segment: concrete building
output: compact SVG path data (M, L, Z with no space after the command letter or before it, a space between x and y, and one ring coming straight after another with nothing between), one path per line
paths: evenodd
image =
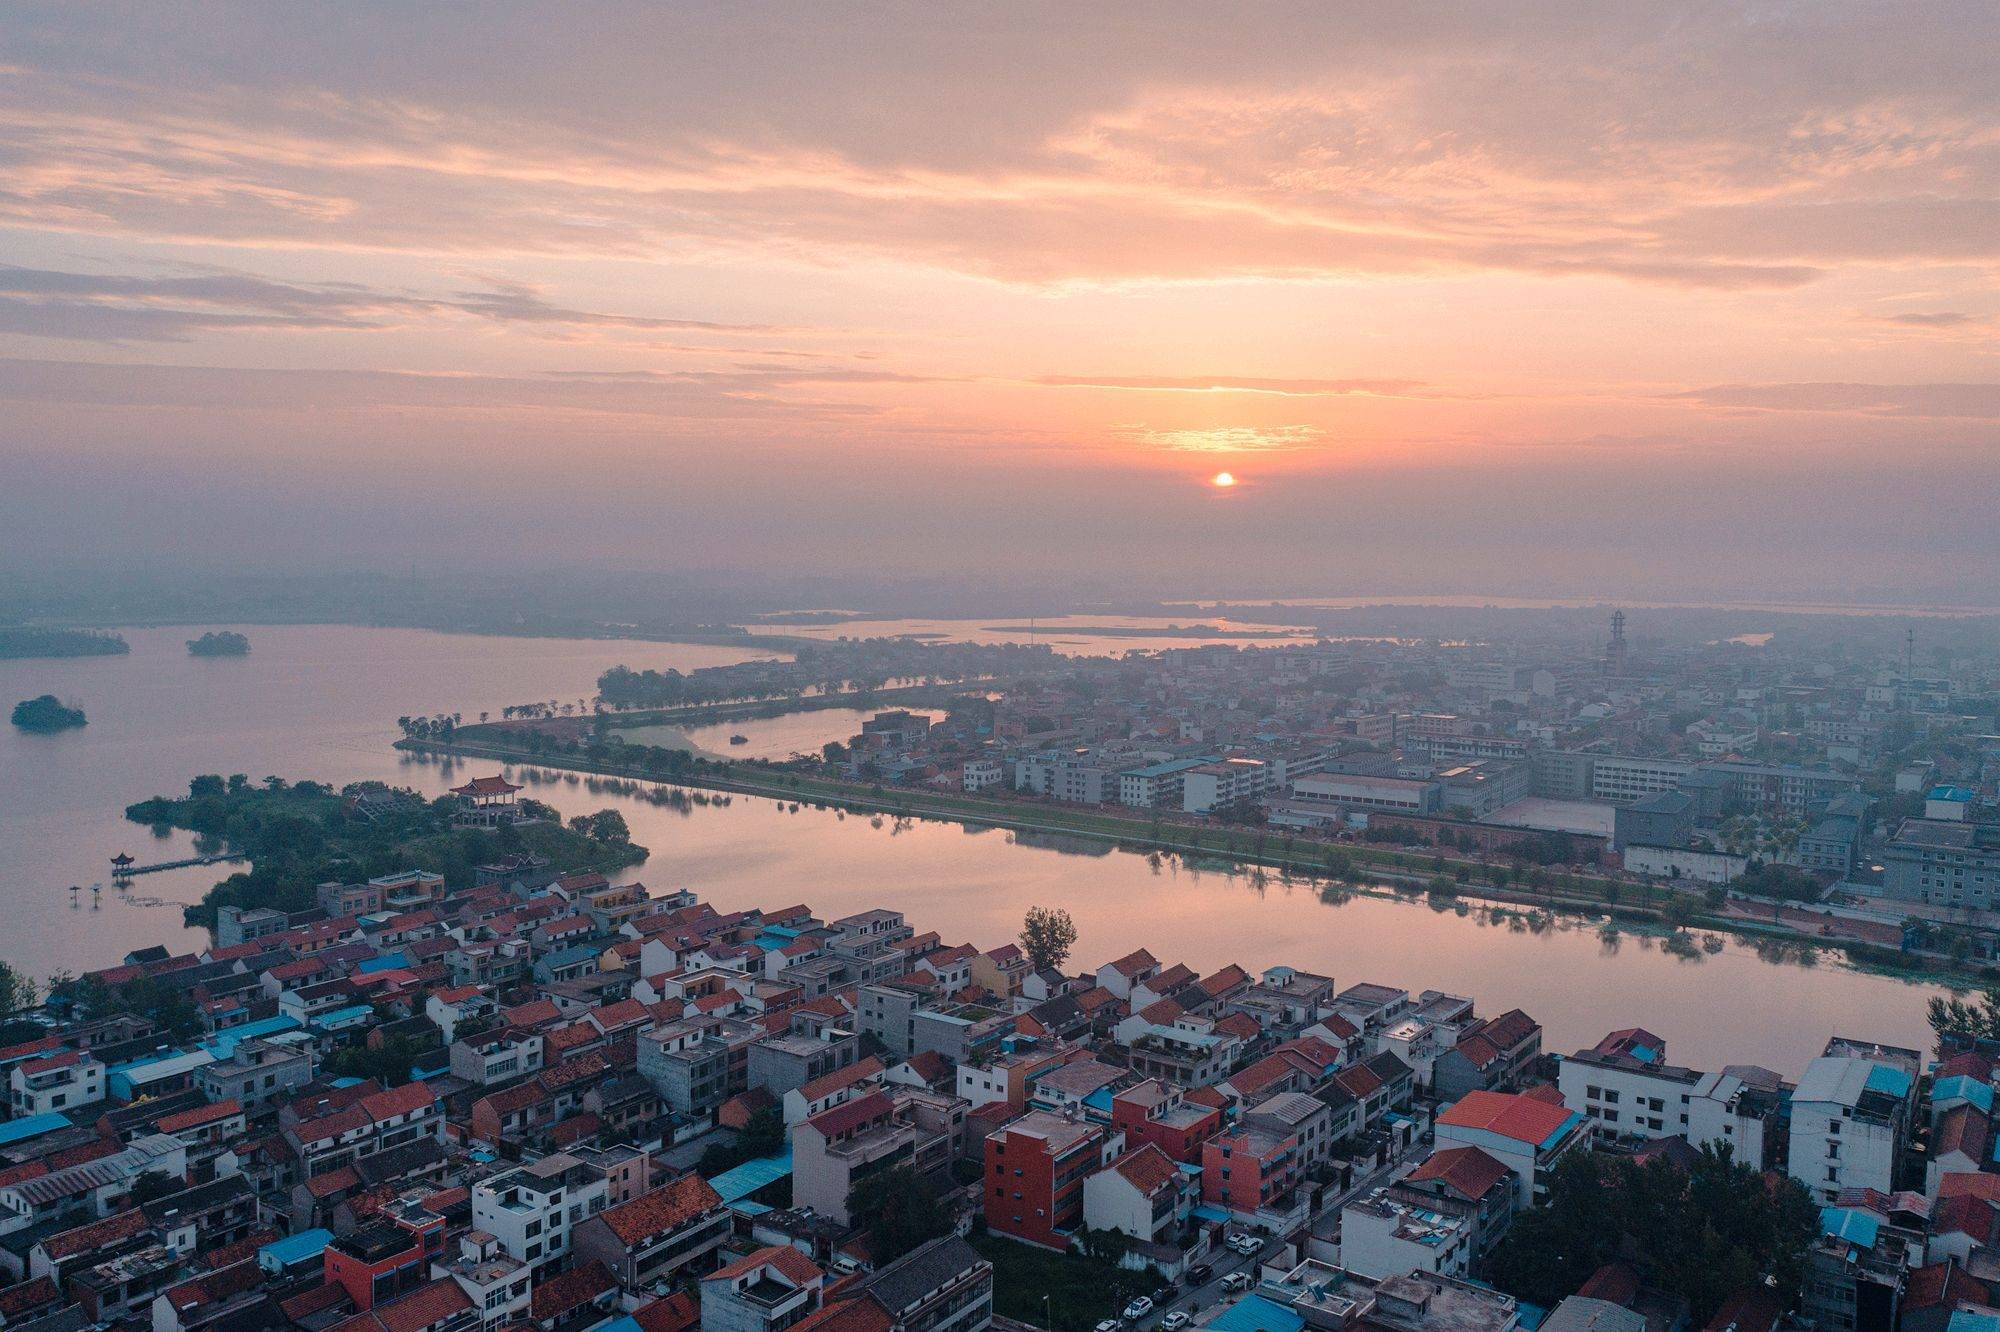
M1591 1137L1583 1115L1538 1099L1516 1094L1474 1091L1437 1116L1434 1122L1435 1139L1440 1149L1449 1146L1475 1147L1507 1166L1516 1179L1517 1208L1524 1209L1545 1197L1551 1172L1570 1151L1584 1148Z
M1952 909L1990 910L2000 905L2000 825L1925 818L1904 820L1882 854L1884 871L1882 894L1893 899Z
M1339 1263L1346 1270L1369 1280L1379 1280L1414 1273L1469 1277L1479 1256L1477 1208L1472 1204L1402 1186L1377 1187L1341 1207Z
M1896 1189L1896 1165L1909 1143L1917 1062L1912 1051L1910 1060L1833 1053L1811 1061L1793 1094L1787 1171L1819 1198L1831 1203L1847 1188L1871 1188L1887 1193Z
M1141 1242L1169 1244L1186 1224L1199 1195L1192 1173L1183 1171L1159 1149L1149 1145L1126 1153L1115 1162L1087 1177L1083 1189L1083 1221L1091 1230L1114 1230Z
M16 1063L9 1073L12 1116L19 1119L57 1112L73 1111L102 1101L106 1096L107 1067L87 1051L65 1050Z
M475 1184L472 1190L472 1219L474 1228L493 1235L509 1255L537 1272L552 1272L569 1253L573 1226L605 1210L608 1191L604 1173L572 1156L558 1153Z
M613 1206L576 1224L571 1242L578 1264L601 1260L627 1291L636 1291L662 1281L672 1282L687 1274L699 1274L715 1267L719 1250L730 1235L732 1216L714 1189L697 1175L690 1172L626 1203Z
M1033 1111L989 1134L986 1140L983 1209L989 1229L1021 1241L1065 1252L1083 1218L1083 1185L1101 1165L1106 1134L1098 1125Z
M1667 1063L1664 1042L1637 1029L1609 1034L1598 1046L1564 1058L1557 1077L1566 1108L1585 1117L1600 1142L1625 1142L1678 1136L1695 1145L1729 1149L1737 1160L1762 1170L1782 1112L1782 1097L1777 1091L1752 1085L1735 1073L1707 1073Z
M1443 786L1434 780L1401 777L1320 773L1299 779L1292 786L1292 796L1297 801L1313 804L1425 814L1438 813L1443 803Z
M825 1271L798 1250L784 1245L762 1248L701 1278L699 1303L701 1332L778 1332L819 1310L825 1284Z
M917 1153L919 1129L900 1115L890 1094L878 1090L804 1119L792 1131L793 1204L809 1207L844 1224L850 1221L849 1201L854 1187L868 1178L912 1162Z

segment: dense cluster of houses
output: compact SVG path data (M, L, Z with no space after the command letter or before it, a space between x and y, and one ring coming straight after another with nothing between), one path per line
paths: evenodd
M993 1244L1124 1265L1188 1292L1233 1269L1202 1321L1225 1328L1513 1329L1537 1314L1481 1283L1489 1256L1571 1152L1602 1149L1676 1161L1707 1145L1803 1183L1825 1207L1805 1308L1818 1327L1928 1331L1986 1300L1999 1271L2000 1182L1993 1164L1995 1057L1970 1049L1932 1067L1918 1053L1838 1037L1793 1080L1752 1066L1699 1071L1670 1063L1665 1040L1635 1027L1558 1060L1526 1012L1481 1013L1467 996L1336 980L1289 966L1196 968L1139 950L1080 971L1037 965L1018 945L951 942L884 909L826 921L804 904L740 911L522 860L484 866L463 889L421 872L322 886L308 912L225 911L212 946L191 956L146 949L84 979L101 1012L56 1001L15 1024L41 1033L0 1051L10 1114L0 1133L0 1326L44 1332L149 1324L154 1332L297 1326L313 1332L769 1332L837 1326L841 1332L979 1332L994 1320ZM915 1188L938 1202L936 1233L905 1253L880 1253L869 1198L887 1188ZM1647 1320L1648 1292L1611 1274L1578 1296ZM1752 1289L1732 1304L1736 1332L1767 1332L1780 1311ZM149 1014L117 1001L138 982L183 1000ZM1549 1317L1619 1320L1567 1302Z

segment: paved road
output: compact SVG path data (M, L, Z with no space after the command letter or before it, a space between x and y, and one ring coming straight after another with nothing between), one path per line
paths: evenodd
M1279 1250L1277 1238L1267 1239L1254 1258L1245 1257L1225 1247L1218 1247L1207 1260L1214 1270L1210 1280L1198 1288L1178 1291L1175 1298L1157 1306L1139 1324L1149 1328L1157 1325L1167 1312L1178 1310L1197 1315L1211 1309L1226 1296L1221 1282L1233 1272L1246 1271L1253 1275ZM1341 1206L1348 1200L1408 1171L1429 1149L1429 1144L1419 1140L1405 1153L1355 1181L1348 1189L1331 1195L1313 1221L1312 1228L1317 1235L1322 1224L1336 1223Z

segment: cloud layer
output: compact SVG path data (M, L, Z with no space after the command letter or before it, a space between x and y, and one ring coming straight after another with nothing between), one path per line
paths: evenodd
M1513 525L1557 530L1589 506L1673 516L1677 561L1721 532L1715 497L1755 462L1764 494L1812 508L1816 476L1874 474L1880 514L1906 514L1910 567L1952 542L1925 515L1944 486L1975 495L1996 480L2000 234L2000 12L1989 4L1409 5L875 5L837 10L581 3L554 24L540 5L499 3L465 11L361 1L317 8L15 5L0 16L0 418L0 460L51 504L49 459L88 453L103 485L142 493L163 450L192 477L304 453L395 461L442 498L469 457L531 492L522 457L591 459L664 517L637 538L651 559L688 558L691 508L718 502L811 510L837 465L895 515L937 511L949 558L975 570L1157 483L1182 487L1222 452L1288 484L1244 487L1226 511L1166 505L1201 532L1178 555L1191 570L1283 531L1314 553L1259 556L1288 575L1318 576L1352 558L1272 506L1426 484L1459 509L1427 518L1490 527L1480 496L1510 494ZM849 522L794 528L801 557L860 566L877 547ZM559 553L576 532L574 511L521 539ZM1158 570L1159 557L1122 543L1099 558ZM1863 558L1829 528L1814 559Z

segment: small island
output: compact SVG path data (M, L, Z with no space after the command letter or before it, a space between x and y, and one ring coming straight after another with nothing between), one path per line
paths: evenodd
M202 634L199 638L186 641L189 654L200 657L244 656L250 652L250 642L244 635L231 631L210 631Z
M51 693L16 703L11 715L12 724L22 730L40 733L52 733L87 725L87 718L80 708L65 704Z
M129 644L119 635L99 630L46 628L22 625L0 625L0 659L59 658L129 654Z

